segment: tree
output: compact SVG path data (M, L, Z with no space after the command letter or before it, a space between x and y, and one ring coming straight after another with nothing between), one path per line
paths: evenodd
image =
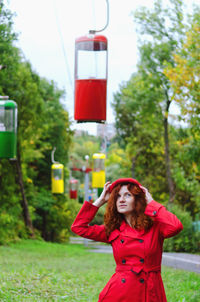
M13 87L12 77L11 75L16 73L19 66L20 57L19 52L13 45L14 40L16 39L16 35L12 31L12 16L10 12L4 8L3 1L0 4L0 17L1 21L0 28L0 62L5 68L0 74L0 79L1 83L0 92L6 95L11 96L9 87ZM26 226L29 230L32 235L33 233L33 229L26 198L24 188L21 169L20 154L16 162L16 166L18 173L18 180L22 194L21 199L21 204L23 212L24 221ZM6 168L6 161L3 162ZM11 174L15 170L10 170ZM12 183L11 177L8 177L10 180Z
M0 180L1 198L0 231L5 225L9 225L2 236L2 242L6 242L20 236L23 237L33 232L32 225L40 231L46 240L58 240L68 231L66 227L69 220L66 215L67 208L66 203L68 199L67 195L59 196L53 196L50 191L51 177L50 179L51 163L51 151L55 146L57 149L56 157L66 166L68 162L68 153L71 140L72 132L70 128L69 116L60 103L60 98L64 95L63 91L57 88L56 84L39 77L39 75L33 71L31 64L23 59L20 53L20 50L12 45L17 36L12 33L12 15L4 7L1 1L0 8L0 63L8 67L0 71L0 93L8 96L17 102L18 106L18 149L16 171L14 163L11 165L7 159L0 162ZM56 220L53 209L55 210L63 224ZM65 167L65 177L69 176L69 171ZM23 223L23 217L26 226L29 230L28 233ZM38 196L41 200L35 200L34 196ZM42 221L43 229L38 221ZM20 191L17 182L19 182L21 191ZM48 200L48 206L45 204ZM66 232L63 232L64 227Z
M110 145L107 153L106 164L106 179L112 182L116 180L118 178L124 177L128 177L130 173L128 168L129 166L129 161L126 157L126 153L124 149L125 148L120 147L118 143L113 141Z
M178 51L174 53L174 65L168 63L166 68L164 71L170 82L173 92L173 98L180 106L182 111L181 111L184 121L188 122L193 127L199 127L199 120L200 104L199 100L200 96L200 61L199 57L200 39L200 8L196 6L195 13L191 18L191 25L186 34L186 38L182 46Z
M184 121L184 128L179 130L182 135L179 134L178 138L179 146L179 152L175 155L179 157L177 161L180 165L179 168L176 166L174 173L178 190L187 191L189 195L185 203L188 210L195 216L199 210L200 204L199 192L200 184L199 185L200 177L199 173L200 169L200 130L199 132L200 124L200 120L199 116L200 110L199 94L200 88L200 59L199 55L200 39L200 8L196 6L195 13L190 17L191 22L182 45L174 54L174 65L168 63L164 71L170 82L172 89L172 99L181 107L181 115L179 119ZM184 197L187 196L184 192Z
M176 0L170 1L171 5L170 7L165 8L160 0L154 2L154 9L151 11L145 8L142 8L135 12L134 17L135 21L139 24L139 32L141 35L139 51L140 53L140 57L138 65L138 72L139 76L142 80L143 91L146 92L145 86L150 87L147 96L141 93L142 89L140 89L140 94L144 98L142 103L145 108L149 108L155 114L159 113L158 118L160 117L160 113L162 114L165 157L166 175L169 193L169 202L173 202L175 195L175 186L172 178L170 158L169 133L169 110L172 100L170 92L170 83L163 71L165 67L165 61L170 62L174 65L173 52L181 43L182 37L184 32L184 28L182 24L183 20L182 4L182 0ZM143 110L143 114L142 118L145 119L147 111ZM132 114L128 109L130 116Z
M160 98L160 89L155 85L153 85L151 77L143 78L143 74L139 72L134 74L128 82L121 87L119 92L115 95L115 101L113 105L116 113L116 127L120 137L125 141L125 144L120 145L126 150L124 162L126 160L126 175L128 175L139 180L150 189L153 182L155 184L151 190L155 197L163 191L166 191L165 173L164 158L164 143L161 128L162 130L162 112L154 105L154 100ZM166 195L160 200L166 199Z

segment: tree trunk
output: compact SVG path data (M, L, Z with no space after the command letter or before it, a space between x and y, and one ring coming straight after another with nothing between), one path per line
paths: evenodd
M132 178L136 179L135 178L135 166L136 158L134 157L132 157L132 163L131 170Z
M46 241L48 241L48 238L46 230L46 215L45 211L41 211L42 221L42 238Z
M164 93L166 93L167 101L165 114L164 119L164 134L165 152L165 156L166 174L167 180L169 192L169 203L173 203L175 196L175 188L173 180L171 174L170 155L169 139L168 126L168 117L169 109L171 101L169 100L167 92Z
M21 165L21 160L19 151L18 149L18 154L16 162L16 166L17 170L18 181L22 197L21 204L21 205L23 212L23 216L26 227L29 229L31 237L34 237L34 231L32 223L30 216L28 207L28 203L26 197L23 180Z

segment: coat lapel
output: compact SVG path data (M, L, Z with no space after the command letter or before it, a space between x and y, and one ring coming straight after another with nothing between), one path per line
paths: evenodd
M135 238L135 239L139 239L143 236L145 232L143 228L143 230L138 230L134 229L128 225L125 221L123 221L120 227L120 231L121 235L128 237Z
M123 221L120 227L120 230L117 229L112 232L109 237L108 240L110 242L114 240L119 236L124 236L137 239L143 238L142 237L145 233L145 231L144 230L138 231L140 230L136 230L131 227L124 221Z
M120 235L120 231L117 229L113 231L110 235L108 239L108 242L110 242L114 240Z

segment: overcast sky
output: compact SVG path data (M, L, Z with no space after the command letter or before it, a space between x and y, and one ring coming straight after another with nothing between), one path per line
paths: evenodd
M56 82L59 88L64 88L66 92L65 105L70 114L71 120L73 120L73 111L74 103L73 99L74 81L74 42L77 37L87 34L89 30L95 28L99 29L105 26L106 20L106 0L7 0L5 2L12 12L16 13L14 19L14 30L19 33L19 40L16 44L22 51L25 58L30 61L34 70L41 76ZM110 13L109 24L106 30L101 33L108 38L108 87L107 110L107 122L109 123L114 121L113 111L110 105L113 99L113 93L117 91L120 83L129 79L132 73L136 70L136 66L138 57L137 48L137 36L135 29L131 12L142 5L150 7L154 4L152 0L109 0ZM77 124L74 122L72 127L78 129L82 126L92 134L96 134L96 124L92 123ZM187 3L196 3L200 4L200 0L188 0ZM67 60L65 58L63 48L66 54Z

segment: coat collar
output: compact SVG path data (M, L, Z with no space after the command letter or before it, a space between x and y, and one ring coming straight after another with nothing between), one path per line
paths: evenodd
M108 240L110 242L117 238L119 235L128 237L138 239L143 238L141 237L145 234L145 230L141 230L141 231L136 230L131 227L124 221L121 224L119 231L118 229L117 229L112 232L109 237Z
M124 235L122 236L132 237L130 238L135 238L139 239L140 237L144 235L145 231L144 229L142 230L138 230L134 229L128 225L125 221L123 221L120 227L120 232Z

